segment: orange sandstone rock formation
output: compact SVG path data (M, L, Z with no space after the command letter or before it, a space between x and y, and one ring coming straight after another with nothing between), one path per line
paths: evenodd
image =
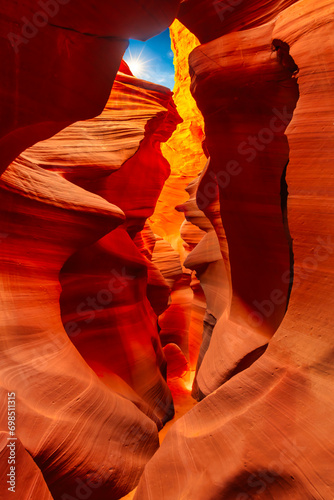
M115 74L128 37L146 38L166 27L177 13L178 1L84 4L74 0L58 10L12 58L8 30L21 36L23 15L35 20L34 6L28 0L1 6L0 47L8 71L0 81L0 105L5 118L0 131L1 168L12 162L0 179L0 294L1 298L0 369L1 400L6 404L8 391L17 393L17 464L21 477L16 486L21 499L66 500L83 497L95 500L118 500L137 486L135 500L251 500L332 500L334 495L333 350L333 175L333 32L334 10L330 0L267 0L231 1L183 0L171 30L176 66L175 102L184 122L180 120L169 89L135 79L124 62ZM173 402L166 378L189 409L190 377L179 392L175 379L196 368L193 394L199 402L170 428L159 450L158 431L174 414ZM0 413L0 459L6 460L7 414ZM5 481L7 464L1 461L0 478ZM78 120L53 137L24 149ZM115 82L105 109L97 118L106 101L114 78ZM13 497L7 489L4 499Z
M74 344L87 362L106 384L129 397L129 388L121 388L119 378L135 391L152 409L163 423L174 415L171 395L165 381L166 365L158 333L156 312L162 312L168 305L169 290L162 277L156 291L163 292L158 301L147 290L149 274L155 273L153 264L145 258L132 240L144 227L146 219L153 214L158 196L169 173L169 164L160 153L160 142L167 140L180 120L172 100L172 93L167 88L137 80L124 65L117 76L107 107L100 116L89 121L72 125L52 138L36 145L24 153L28 159L32 157L43 167L61 174L88 191L98 194L124 211L126 219L121 228L108 234L98 242L77 251L65 264L60 274L60 281L63 290L60 301L63 324ZM154 311L149 300L150 295L154 307Z
M170 29L174 57L175 75L174 101L177 107L178 112L183 120L178 126L171 138L162 146L162 153L168 161L171 167L171 174L164 185L151 221L152 229L158 234L171 242L175 249L182 250L182 246L179 235L179 228L184 218L175 212L175 207L188 199L184 191L188 183L203 169L206 160L202 149L203 131L204 125L202 116L190 92L190 80L188 62L188 55L199 43L195 36L186 29L179 21L175 20Z
M37 2L26 0L16 2L11 0L0 5L0 51L4 69L0 78L0 106L2 119L0 127L0 172L24 150L38 141L46 139L73 122L94 117L102 111L109 96L112 84L130 37L144 40L159 33L170 25L177 13L180 0L160 0L140 1L130 0L123 4L116 1L99 0L93 4L79 0L48 0Z
M182 213L176 211L176 207L187 200L186 188L190 181L200 173L204 167L206 160L202 147L204 125L203 118L190 92L190 80L188 62L188 55L199 43L196 37L176 19L170 29L174 55L175 77L174 100L178 111L183 120L178 126L171 138L162 146L162 151L171 166L171 174L164 185L151 221L154 231L172 244L173 248L179 252L183 261L192 245L188 230L187 244L182 235L184 217ZM194 370L196 366L202 332L202 325L204 312L202 291L198 285L198 281L192 279L190 273L185 270L184 277L172 294L172 304L160 320L163 343L168 343L168 339L172 340L181 350L185 358L179 357L180 374L186 367L188 362L190 367ZM195 226L191 226L194 234L193 245L197 244L202 236Z
M23 500L28 500L33 498L37 498L41 500L52 500L51 494L40 471L32 458L19 440L13 440L8 433L2 432L0 434L0 479L2 490L2 495L17 496ZM7 490L8 493L3 493Z
M333 320L333 217L331 213L333 176L331 171L333 126L331 110L333 49L329 41L333 26L333 5L326 0L316 4L307 0L288 5L281 2L273 18L258 1L261 22L271 20L265 24L237 27L231 16L231 32L194 50L191 56L192 90L206 121L207 146L211 156L210 164L199 188L198 204L205 212L204 197L211 202L219 187L221 220L226 233L232 289L228 309L214 329L212 339L199 371L197 382L205 398L173 426L160 449L146 467L135 497L139 500L155 497L163 499L188 498L194 500L301 499L332 499L334 490L333 469L334 439L332 384L334 375L332 364L333 342L331 327ZM215 33L203 12L203 20L194 16L195 9L191 13L193 22L207 27L210 39ZM186 0L184 7L197 4Z
M247 355L256 356L263 351L284 317L289 298L289 279L283 279L293 266L286 214L282 210L284 194L283 180L286 166L289 160L289 145L284 132L290 121L298 98L298 87L295 76L296 66L292 61L291 68L282 64L272 46L273 24L246 31L232 33L205 45L190 55L194 86L194 93L206 119L207 147L210 153L210 163L208 171L199 188L203 200L200 204L204 212L210 200L211 188L217 183L219 191L221 217L228 244L232 289L231 301L228 315L221 319L220 330L232 333L214 336L217 340L203 362L202 370L208 372L208 386L202 382L202 393L207 394L220 385ZM233 344L233 356L228 356L226 369L217 369L209 353L218 361L229 346ZM234 329L239 324L240 331ZM222 355L217 356L217 348Z
M59 303L60 292L59 273L63 265L74 252L101 238L105 233L122 224L125 216L120 209L103 199L20 157L3 174L0 181L1 225L4 236L1 242L1 370L1 401L7 401L7 392L16 392L16 435L41 470L54 499L59 500L66 494L74 496L79 483L85 483L90 475L100 481L99 490L92 490L91 499L117 498L135 486L146 463L158 447L157 426L130 402L108 389L88 366L69 339L62 324ZM1 429L7 429L6 412L1 413Z
M221 219L217 212L219 205L218 195L205 211L212 223L198 207L196 203L196 199L200 182L206 174L208 165L201 175L197 178L186 188L191 198L185 203L176 208L184 213L187 221L183 226L182 236L185 241L189 243L189 233L192 240L194 227L199 229L196 243L184 262L185 267L194 270L205 299L202 303L201 311L201 342L197 342L198 346L196 346L196 340L200 338L198 334L192 336L193 343L192 348L196 354L196 378L194 382L193 393L194 397L199 398L200 394L197 384L197 374L210 343L213 330L217 321L222 315L226 309L229 301L230 283L227 275L225 263L222 256L219 240L217 236L223 233Z

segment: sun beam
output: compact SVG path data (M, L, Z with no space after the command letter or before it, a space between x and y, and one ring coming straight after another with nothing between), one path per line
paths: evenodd
M148 65L153 59L147 60L143 60L142 55L144 48L142 49L140 53L135 56L132 54L130 48L129 49L129 56L126 60L127 63L133 75L139 78L145 78L149 68Z
M131 71L134 75L138 75L142 73L145 65L144 64L142 61L138 60L131 60L129 64Z

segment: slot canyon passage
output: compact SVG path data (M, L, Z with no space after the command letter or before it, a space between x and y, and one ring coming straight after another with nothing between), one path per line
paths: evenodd
M334 500L334 163L334 3L330 0L133 0L122 2L111 0L9 0L0 4L0 52L3 64L0 79L0 310L0 424L0 498L23 500L295 500ZM145 42L169 29L175 72L174 90L140 77L124 60L130 39Z

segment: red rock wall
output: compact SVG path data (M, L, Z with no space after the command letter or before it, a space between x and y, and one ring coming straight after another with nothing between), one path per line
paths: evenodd
M66 260L75 252L101 238L106 232L123 223L124 215L120 209L98 196L88 192L53 173L47 171L19 157L1 177L1 227L4 235L1 244L1 305L2 309L1 344L1 401L4 409L7 399L7 392L16 392L16 435L41 470L53 497L60 500L65 493L74 496L79 481L86 482L89 473L102 480L99 491L92 491L92 498L115 498L134 487L146 462L158 446L157 426L131 403L106 387L84 361L67 336L61 321L59 302L60 293L59 272ZM6 412L1 411L1 429L7 429Z
M279 13L299 0L268 0L264 2L260 0L220 0L183 0L181 3L178 18L189 30L197 36L201 43L205 43L216 39L230 32L245 30L262 25L276 18Z
M193 248L188 255L184 263L185 268L193 270L205 300L202 305L201 324L201 340L196 347L191 346L196 354L196 374L193 389L193 394L196 399L200 399L201 393L198 387L197 376L204 357L209 347L213 330L218 320L227 308L229 303L230 285L221 251L219 239L216 235L222 236L223 231L219 209L218 195L211 201L206 210L208 217L197 206L196 199L200 182L206 174L210 162L200 176L187 187L190 197L186 203L176 208L184 213L188 223L183 224L182 236L187 243L193 236L193 228L200 229L197 233L198 239L195 245L193 241Z
M222 319L219 328L228 331L238 324L244 331L244 336L249 337L249 346L242 338L239 355L234 345L234 355L240 357L239 362L247 355L266 345L271 336L275 333L284 316L289 296L289 280L282 281L282 276L292 267L290 243L282 209L282 177L289 159L289 146L285 133L298 99L298 86L294 73L296 66L287 67L271 47L273 26L268 24L252 30L232 33L201 47L201 51L192 53L190 61L195 95L206 119L206 144L210 154L210 163L208 171L199 188L200 207L205 211L210 201L210 194L217 182L220 196L220 213L228 244L231 275L232 293L229 316ZM218 371L207 355L210 377L219 378ZM228 370L236 370L236 359L230 358L231 366ZM220 348L222 356L226 348L224 341ZM204 394L211 392L212 388L203 387ZM241 336L233 332L231 337Z
M2 119L0 129L0 172L24 150L38 141L51 136L73 122L94 117L102 111L109 96L112 84L128 42L128 38L146 39L159 33L173 21L179 5L179 0L151 0L147 2L130 1L123 5L116 1L99 0L93 4L79 0L46 0L42 2L8 0L0 5L0 53L5 71L1 72L0 87L0 107Z
M0 48L9 69L0 79L0 105L5 117L0 144L2 166L10 165L0 178L0 296L1 300L0 391L4 407L11 390L17 394L17 460L26 486L18 482L17 493L23 498L31 497L60 500L67 498L120 499L139 483L135 499L247 500L252 498L304 500L333 499L333 339L333 193L332 42L334 11L330 1L290 0L215 2L183 0L178 16L194 35L177 21L173 27L173 44L178 62L176 101L186 120L182 125L169 90L134 78L125 63L115 73L128 37L146 38L164 28L175 16L178 2L139 2L118 6L105 2L81 5L72 0L11 57L7 30L20 35L23 15L36 17L29 3L9 3L0 25ZM200 402L171 426L159 451L158 430L175 414L167 376L177 390L175 379L196 368L193 394ZM7 412L1 413L0 459L6 458ZM192 103L186 107L189 79L184 67L189 51ZM171 167L161 153L161 143L169 143L172 176L166 185ZM114 86L103 112L93 119L103 108L115 77ZM1 462L0 477L6 477L6 465ZM178 204L174 220L172 199ZM33 144L63 129L50 139ZM187 148L177 151L185 139Z
M0 103L2 115L0 146L2 171L13 161L1 178L0 190L1 206L1 304L3 312L1 346L1 394L5 402L9 388L17 394L18 465L25 463L35 481L35 495L52 498L79 497L84 490L92 498L119 498L136 485L145 464L158 446L157 431L173 414L173 403L166 381L166 362L158 334L157 317L168 305L169 287L159 270L141 251L134 241L153 211L164 182L169 174L169 165L160 152L160 143L168 139L179 120L169 90L134 79L125 64L121 65L112 97L102 115L94 120L73 125L60 134L27 150L28 146L54 134L73 122L93 117L103 110L129 36L144 39L164 29L175 17L179 1L149 2L123 6L102 2L98 5L50 1L46 17L29 2L1 6L0 49L6 68L0 79ZM104 286L110 282L110 261L113 265L114 308L96 309L94 341L83 330L76 349L66 334L73 340L81 326L77 308L71 311L71 304L96 296L105 301ZM1 429L7 429L5 414L1 413ZM20 481L17 492L23 498L26 493ZM25 448L35 462L34 468L24 454ZM152 289L162 295L154 301ZM109 176L113 171L115 176L111 184Z
M154 265L145 258L132 240L144 227L146 219L153 213L160 192L170 170L168 162L161 155L160 142L167 140L180 120L173 103L170 91L163 87L138 80L124 67L124 72L118 74L106 108L100 116L87 122L79 122L69 127L52 138L33 147L23 154L28 158L34 158L45 168L56 171L88 191L98 194L124 211L126 219L122 227L112 232L93 245L79 250L66 262L60 274L62 293L60 300L63 324L72 341L87 362L107 385L136 402L139 397L150 406L160 420L164 422L173 416L173 405L171 395L164 379L166 375L166 363L161 346L157 326L157 316L148 299L152 297L154 306L161 313L168 305L169 289L162 276L159 290L160 306L154 295L147 293L148 274L154 272ZM138 395L135 399L129 388L134 390Z
M334 451L331 390L333 374L332 364L333 342L330 326L333 322L333 218L331 214L332 197L333 123L331 118L333 81L332 77L333 49L330 40L333 27L333 6L325 0L316 5L309 1L301 1L276 12L275 19L264 25L234 28L222 37L196 48L190 56L193 93L204 116L207 146L212 158L197 195L197 204L211 216L210 204L219 187L221 220L226 233L228 254L221 238L222 251L231 279L230 305L213 330L211 342L198 373L197 384L206 398L173 426L160 449L146 467L135 497L141 500L152 497L166 499L183 497L198 500L263 498L268 499L331 499L334 491L332 471ZM211 39L215 32L205 15L195 17L195 2L183 2L193 19L195 33L199 23ZM226 164L232 160L239 161L227 172ZM289 294L292 262L293 268L292 290ZM249 144L249 137L257 139L257 143ZM255 299L262 308L254 309ZM263 20L269 20L263 7ZM158 473L164 469L163 479ZM210 202L203 206L205 198Z

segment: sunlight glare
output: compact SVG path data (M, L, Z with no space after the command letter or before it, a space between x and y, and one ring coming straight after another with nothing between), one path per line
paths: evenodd
M184 377L183 378L184 385L187 391L191 392L192 390L193 383L195 376L195 371L188 371Z
M144 65L142 61L138 60L131 60L131 62L129 62L129 66L131 70L131 71L134 75L138 75L143 71L144 67Z
M129 50L129 55L130 57L126 59L127 64L128 64L130 69L134 76L139 78L143 78L146 76L148 69L148 63L153 60L152 59L148 60L144 60L142 57L142 53L144 49L142 49L140 53L136 56L132 55L130 49Z

